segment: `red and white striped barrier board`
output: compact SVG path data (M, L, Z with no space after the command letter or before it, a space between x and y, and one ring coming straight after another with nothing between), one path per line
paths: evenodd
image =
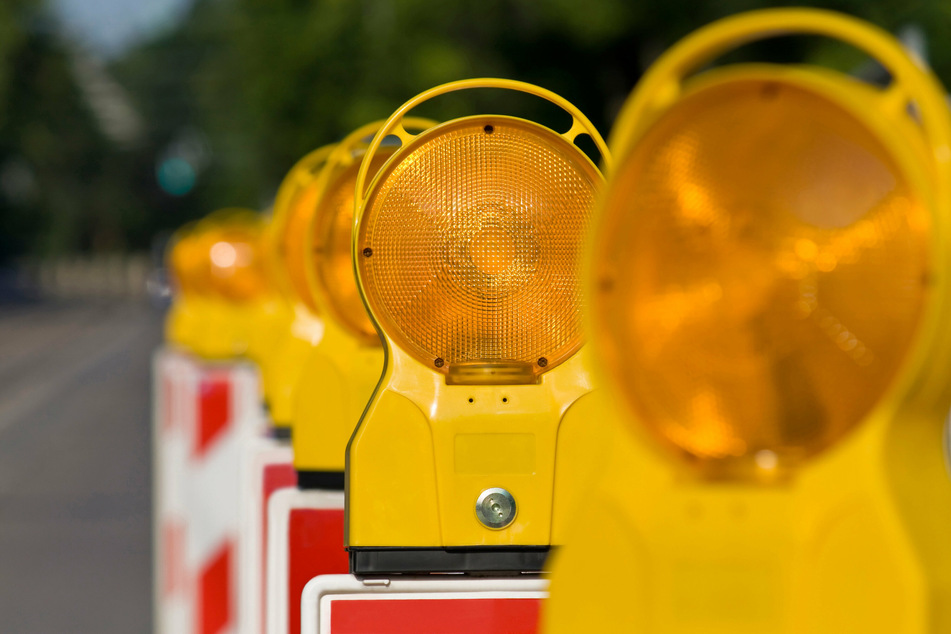
M155 630L161 634L230 634L236 632L242 616L238 584L240 560L242 458L250 441L262 432L264 421L259 401L259 383L256 369L247 363L203 363L176 351L164 349L156 353L153 363L154 388L153 435L155 554Z
M302 598L302 634L488 634L534 634L538 632L541 603L547 596L547 580L536 578L418 578L369 579L362 581L351 575L327 575L314 578L305 587Z
M245 610L241 630L242 634L260 634L265 628L266 585L268 524L268 503L275 493L291 489L296 491L297 477L292 462L292 449L289 441L266 437L257 437L249 446L243 463L247 469L241 496L246 508L242 539L245 554L243 567L239 574L242 586L242 602Z
M271 497L268 513L269 518L267 572L267 634L297 634L301 633L300 610L302 592L306 584L315 576L329 574L346 574L349 570L348 555L344 548L344 495L342 491L301 490L295 489L280 490Z

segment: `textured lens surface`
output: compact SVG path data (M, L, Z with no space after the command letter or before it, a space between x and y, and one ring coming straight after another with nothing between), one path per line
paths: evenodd
M457 121L420 136L387 168L368 200L360 226L358 262L369 301L384 330L403 348L429 366L447 373L453 365L462 363L523 364L537 373L553 368L581 346L582 306L579 278L579 260L600 175L583 153L557 135L535 124L493 117Z
M341 168L331 177L331 181L322 199L314 224L314 264L317 282L329 310L337 320L355 336L369 344L379 344L379 337L367 313L357 288L353 267L351 243L356 179L360 164L359 159L350 165ZM374 156L368 173L371 178L392 153L392 149L382 149Z
M601 353L640 420L675 446L700 458L733 459L752 465L792 464L832 444L865 417L892 383L912 343L929 290L928 211L877 137L847 112L821 95L783 84L752 81L735 81L706 88L680 101L654 124L619 168L606 198L604 224L597 241L595 314Z

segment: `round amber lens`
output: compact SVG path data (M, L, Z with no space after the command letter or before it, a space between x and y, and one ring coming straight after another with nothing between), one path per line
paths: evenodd
M817 92L777 82L734 80L696 90L663 114L620 165L604 201L604 223L596 240L594 312L600 352L640 421L674 446L701 459L736 459L751 465L792 464L833 444L864 418L892 384L912 344L928 296L929 262L929 212L879 137L837 103Z
M358 232L357 262L367 299L383 330L402 348L429 367L449 374L456 365L480 364L522 367L532 376L551 369L573 354L582 343L582 306L578 263L596 192L602 176L581 151L550 130L528 122L500 117L481 117L455 121L424 133L407 146L380 176L367 199Z
M175 238L168 253L168 264L173 282L177 291L184 295L200 295L208 292L210 280L206 257L200 235L193 227L186 231L180 232Z
M252 301L260 298L266 294L268 287L264 258L264 243L263 224L233 223L226 223L208 230L204 237L208 262L211 273L212 287L225 299L239 303Z
M314 265L317 283L323 296L326 300L328 309L339 322L361 341L368 344L379 345L379 337L367 313L357 287L354 275L352 256L352 230L356 179L360 166L359 160L339 169L333 175L317 211L314 224ZM394 152L391 148L383 148L375 154L368 172L372 176Z
M312 296L306 273L306 261L305 252L307 245L305 238L311 219L316 211L322 189L321 180L315 175L296 192L283 227L282 238L279 246L294 295L315 314L320 312L316 302Z

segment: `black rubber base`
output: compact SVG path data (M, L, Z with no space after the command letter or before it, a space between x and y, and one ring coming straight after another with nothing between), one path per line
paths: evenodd
M292 439L292 428L289 426L280 426L272 425L269 431L272 438L289 441Z
M350 571L355 575L407 574L448 573L505 574L537 573L542 571L550 547L544 546L513 547L480 547L441 549L435 548L379 548L349 547Z
M299 471L297 472L298 482L298 488L311 490L313 489L343 491L345 479L344 472L332 471Z

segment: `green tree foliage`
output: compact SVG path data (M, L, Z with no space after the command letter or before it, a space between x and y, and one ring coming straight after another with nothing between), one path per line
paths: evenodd
M312 148L337 139L362 123L387 116L406 99L439 83L466 77L501 76L536 82L570 98L606 133L621 103L651 60L683 35L721 16L764 6L751 0L700 2L693 0L656 0L651 2L550 0L360 0L234 0L230 2L200 1L186 24L162 44L167 56L161 67L185 73L175 81L187 96L167 108L208 134L215 157L195 195L207 209L223 204L262 205L293 162ZM932 54L939 73L949 76L947 36L940 27L949 25L947 2L930 2L840 0L818 4L862 17L892 31L912 22L921 25L930 37ZM811 59L849 70L862 63L861 54L819 40L800 38L751 47L735 56L790 61ZM496 94L444 98L421 113L439 118L469 112L475 107L554 118L546 106Z
M93 250L117 251L130 245L130 237L145 231L135 180L137 155L119 148L105 138L76 80L75 54L56 33L54 26L32 1L4 3L0 9L0 34L11 34L9 39L0 35L0 264L25 253L44 255Z
M334 141L362 123L385 117L411 96L440 83L466 77L501 76L538 83L573 100L606 133L624 99L650 61L681 37L716 18L766 5L752 0L589 0L196 0L184 22L116 59L109 70L129 92L146 128L136 147L118 148L102 136L69 73L68 55L51 35L24 27L22 16L35 6L30 0L0 3L0 183L5 162L34 170L37 187L32 199L14 204L0 197L3 249L58 251L97 248L144 248L152 234L225 206L265 207L287 169L310 149ZM834 0L815 4L859 16L893 32L909 24L918 24L928 37L931 62L945 82L951 81L951 4L944 0ZM814 38L791 38L743 48L728 59L816 61L848 71L861 67L865 57L846 48ZM546 104L495 92L445 96L418 114L440 118L486 110L537 117L552 126L564 128L565 120ZM181 195L168 194L156 184L156 166L187 145L197 178L194 188Z

